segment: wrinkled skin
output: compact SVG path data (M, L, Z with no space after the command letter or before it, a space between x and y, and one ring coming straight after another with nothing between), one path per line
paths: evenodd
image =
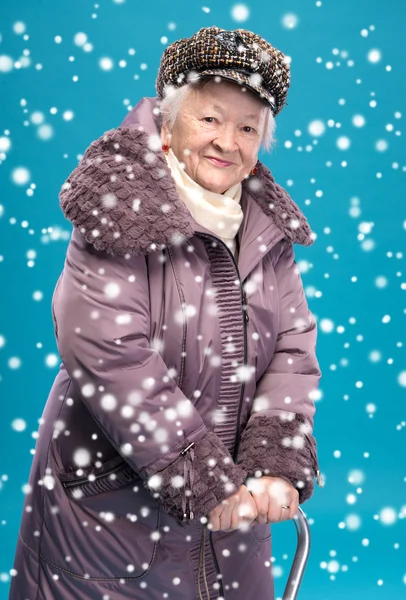
M264 102L246 89L237 84L222 80L219 84L214 80L201 89L192 89L183 101L172 131L164 122L161 129L161 140L163 144L169 145L179 161L184 163L186 172L193 180L210 191L221 193L245 179L258 161L258 152L261 144L265 105ZM226 167L220 167L214 164L206 157L211 156L233 163Z
M292 519L297 512L299 504L299 495L297 490L287 481L279 477L264 476L257 479L250 478L248 486L242 485L237 492L225 500L209 513L209 528L213 531L228 531L247 528L253 521L264 525ZM291 508L282 508L280 504L285 504Z

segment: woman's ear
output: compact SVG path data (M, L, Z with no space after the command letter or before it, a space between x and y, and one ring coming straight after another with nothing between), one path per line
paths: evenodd
M162 144L164 144L170 146L171 142L171 138L172 136L167 125L168 124L162 124L161 131L161 140Z

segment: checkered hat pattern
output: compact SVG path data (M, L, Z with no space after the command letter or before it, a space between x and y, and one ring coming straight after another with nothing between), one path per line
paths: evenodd
M273 115L276 116L284 107L290 83L290 66L284 54L258 35L248 30L240 29L229 31L214 26L203 28L189 38L182 38L169 45L163 52L156 81L157 97L162 100L165 96L167 86L179 87L195 80L204 75L218 75L238 82L253 90L271 106Z

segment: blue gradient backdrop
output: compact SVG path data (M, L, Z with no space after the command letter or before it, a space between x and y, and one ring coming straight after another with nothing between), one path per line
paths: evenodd
M228 29L247 28L260 34L291 58L292 81L287 105L277 119L277 145L272 154L261 157L304 212L318 237L312 248L295 247L309 304L319 323L318 355L323 373L314 431L318 442L320 463L326 482L303 507L311 524L312 550L299 600L385 599L398 600L406 598L406 373L405 328L406 271L405 144L403 130L405 107L405 59L404 29L406 5L398 0L258 1L246 2L246 20L242 8L233 13L234 2L157 1L152 2L100 0L97 4L89 1L11 0L0 3L0 382L1 412L0 519L1 523L0 598L7 598L16 541L39 419L59 365L51 316L51 296L63 264L71 228L59 209L58 192L89 144L107 130L119 125L129 109L144 96L155 96L154 82L163 48L177 38L188 37L201 27L215 25ZM276 593L282 595L296 545L296 531L292 521L273 525ZM93 48L75 45L74 37L82 31ZM103 70L98 62L108 56L114 63L112 70Z

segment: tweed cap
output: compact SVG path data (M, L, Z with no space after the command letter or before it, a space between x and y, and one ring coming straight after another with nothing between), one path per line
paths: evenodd
M214 26L203 28L189 38L182 38L169 45L163 53L156 81L156 89L160 100L164 99L168 86L180 87L187 83L195 81L204 75L216 75L233 80L253 90L270 105L274 116L280 112L286 102L286 98L290 83L290 66L284 54L258 35L248 30L240 29L229 31Z

